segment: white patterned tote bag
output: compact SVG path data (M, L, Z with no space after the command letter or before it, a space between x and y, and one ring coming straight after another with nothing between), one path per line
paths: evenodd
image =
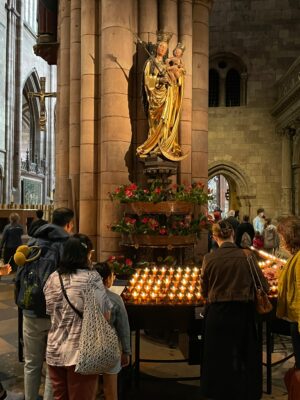
M88 283L84 292L84 305L82 325L79 346L79 357L75 368L75 372L85 375L98 374L105 373L115 366L120 358L120 351L118 339L115 331L106 320L96 300L94 286Z

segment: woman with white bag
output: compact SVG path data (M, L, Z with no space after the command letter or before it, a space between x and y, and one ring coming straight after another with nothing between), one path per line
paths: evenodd
M93 400L96 396L98 381L98 375L105 367L96 365L99 357L106 361L106 356L98 342L102 340L102 335L110 336L102 332L102 328L111 329L106 320L109 319L111 304L108 298L101 278L97 272L91 270L92 243L86 235L76 234L65 243L61 262L58 270L49 276L44 288L47 308L47 313L51 319L51 326L48 337L46 359L53 388L54 400ZM89 357L90 354L96 357L91 361ZM92 317L98 313L100 317ZM95 340L95 334L99 335ZM111 349L107 348L109 354ZM93 325L98 322L98 326Z

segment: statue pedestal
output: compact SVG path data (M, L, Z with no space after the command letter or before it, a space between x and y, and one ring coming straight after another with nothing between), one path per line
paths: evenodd
M162 181L163 185L167 186L170 183L168 178L173 175L176 175L178 170L179 162L171 161L167 160L163 158L158 155L150 155L140 161L144 162L144 174L148 177L148 181L150 182L157 179Z

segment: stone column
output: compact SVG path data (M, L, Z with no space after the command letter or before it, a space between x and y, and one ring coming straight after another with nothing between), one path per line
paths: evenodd
M208 99L209 49L209 13L211 4L211 0L195 0L193 10L193 65L192 88L192 181L201 181L207 184L208 174ZM203 254L207 253L207 234L202 234L201 239L195 247L194 252L195 259L199 260Z
M169 56L170 56L178 41L178 25L177 4L177 0L159 0L158 3L159 10L158 12L159 30L167 32L172 32L173 34L172 38L169 43Z
M193 50L192 23L193 19L192 15L193 9L192 4L192 0L179 0L178 18L179 24L179 41L185 45L186 49L183 56L186 71L185 80L184 95L179 131L179 142L182 148L184 154L189 153L188 157L180 163L179 182L184 182L191 183L191 170L192 150L191 146L192 142L192 86Z
M5 147L6 151L5 160L5 190L4 201L9 204L13 199L12 195L13 181L13 157L14 153L13 144L15 124L14 116L15 108L15 56L16 34L16 25L17 11L15 7L15 0L9 0L6 7L7 11L7 37L6 46L7 50L6 59L6 90L8 94L6 103L5 118Z
M193 17L193 71L192 88L193 92L192 105L193 110L192 115L192 179L198 181L207 182L208 166L208 53L209 49L208 45L209 31L209 15L211 0L197 0L194 2Z
M292 146L291 135L291 131L289 128L284 130L282 137L282 177L281 200L281 212L283 216L291 215L292 211Z
M294 191L293 212L294 214L299 216L300 214L300 128L296 127L296 133L293 138L293 166L292 164L293 172L293 187Z
M58 111L57 120L56 143L56 181L55 206L67 206L72 207L70 196L69 167L69 128L70 102L70 15L70 1L66 0L61 0L59 4L60 27L59 31L60 37L59 39L60 47L58 59L58 76L57 105Z
M70 103L69 126L69 175L71 188L72 206L76 216L75 220L76 222L75 231L78 230L78 223L79 209L78 205L79 199L79 183L80 161L80 87L81 69L79 61L80 60L81 20L81 0L71 0L70 21Z
M128 99L128 84L129 72L132 66L135 49L133 31L135 31L134 21L128 17L134 15L134 0L102 0L101 5L101 107L101 116L99 138L99 147L98 154L100 154L99 166L98 189L98 252L102 260L112 253L119 251L118 236L109 230L108 226L121 216L117 209L117 204L111 202L107 193L111 191L118 185L128 183L128 169L127 162L131 159L130 148L132 129L130 118Z
M136 141L134 151L135 168L137 172L136 180L140 183L146 181L143 171L144 166L143 165L136 156L136 148L146 140L148 133L148 121L146 117L141 97L143 80L143 71L145 62L149 56L148 55L143 47L139 45L137 47L137 69L136 80L137 78L136 87L137 98L136 117ZM138 0L138 34L141 39L142 40L147 43L149 42L156 43L156 33L158 29L157 24L157 0Z
M80 145L80 196L79 211L80 219L79 230L88 235L95 243L97 234L97 180L96 176L97 168L97 126L96 128L98 94L96 89L97 75L97 68L99 68L98 57L96 46L97 34L96 29L97 9L97 1L92 0L88 2L81 2L81 122Z
M23 21L22 15L23 11L23 5L21 1L19 4L19 14L16 19L16 28L15 65L15 85L14 89L15 93L15 100L14 123L14 145L13 168L13 185L15 192L14 197L14 201L17 205L21 203L21 155L20 151L22 130L22 82L21 77L22 51L22 43Z

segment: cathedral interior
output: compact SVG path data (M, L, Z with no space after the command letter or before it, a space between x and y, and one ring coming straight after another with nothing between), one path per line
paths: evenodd
M120 185L145 185L153 170L165 173L172 185L189 185L199 181L211 194L205 213L212 215L217 208L225 215L230 210L234 210L241 220L244 215L254 218L261 207L274 223L282 216L300 216L300 0L25 0L0 0L0 41L1 45L0 76L0 236L12 210L20 214L24 226L35 217L35 209L42 208L48 219L56 207L70 207L75 213L75 231L88 235L94 244L96 261L122 254L119 232L111 229L111 225L123 212L110 197ZM168 45L168 53L163 55L161 65L155 64L151 68L169 68L168 79L181 82L170 98L175 104L176 133L160 131L155 121L151 132L151 109L145 114L145 95L149 104L154 86L147 91L145 67L157 50L156 44L165 41ZM0 282L0 362L0 379L10 388L22 391L22 365L17 361L18 343L17 312L13 302L12 280L6 276ZM147 392L159 399L189 395L191 399L198 398L193 385L167 385L169 391L161 398L158 389L145 382L141 395L131 392L132 398L145 398ZM287 392L281 380L281 368L286 369L291 365L289 361L274 369L273 394L263 394L263 399L287 399ZM176 369L146 365L147 372L162 377L169 374L199 375L198 366ZM144 344L146 353L163 352L167 358L178 357L177 350L166 349L146 338ZM207 239L202 236L193 249L193 255L198 263L207 251ZM181 49L182 76L173 74L177 48ZM174 252L182 259L192 258L189 249L183 254L180 248ZM276 342L278 353L286 353L285 340ZM137 252L138 246L134 242L129 251L130 258ZM170 35L159 39L159 33Z

